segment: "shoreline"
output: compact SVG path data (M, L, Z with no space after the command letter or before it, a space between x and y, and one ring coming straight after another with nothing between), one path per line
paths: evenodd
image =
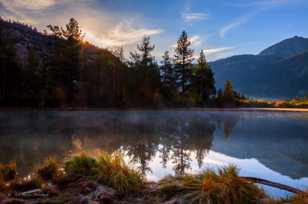
M30 111L37 112L90 112L98 111L103 112L122 111L126 112L143 111L198 111L221 112L308 112L308 108L265 108L253 107L245 108L247 107L229 108L210 108L190 107L186 108L182 107L183 108L41 108L43 109L37 108L0 108L0 112L26 112Z

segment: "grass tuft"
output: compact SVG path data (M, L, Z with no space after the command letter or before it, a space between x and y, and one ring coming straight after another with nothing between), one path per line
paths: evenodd
M64 167L65 171L67 174L84 176L93 178L97 177L98 173L98 167L99 167L98 163L96 159L89 156L84 153L82 154L73 156L72 158L68 160L64 163Z
M137 192L141 187L143 183L143 178L142 174L138 171L134 169L128 167L123 158L123 155L117 152L112 154L102 152L97 159L96 159L85 154L74 156L72 158L65 162L64 167L66 173L69 174L76 175L85 176L98 181L98 182L113 188L118 191L121 195L129 192Z
M117 152L110 155L110 154L102 152L98 159L99 168L99 172L98 176L99 182L109 186L115 189L120 193L137 192L141 187L143 183L143 178L142 174L138 171L127 166L123 159L123 155Z
M235 203L240 204L253 203L259 200L264 197L264 192L257 187L256 185L251 183L246 180L239 177L237 168L234 166L230 166L228 167L222 168L217 171L209 170L205 171L201 174L194 176L188 175L177 177L170 177L161 181L160 184L160 191L164 194L170 197L178 195L182 195L182 199L186 202L190 203L221 204L231 204Z
M295 194L295 195L290 198L292 199L290 199L292 204L307 204L308 202L308 192L302 192L304 193Z

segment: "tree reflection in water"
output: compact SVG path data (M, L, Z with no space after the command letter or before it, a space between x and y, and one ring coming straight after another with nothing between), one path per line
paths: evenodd
M188 112L178 112L171 114L168 112L128 112L84 113L72 113L68 114L53 112L48 112L44 114L40 113L33 113L25 114L21 117L18 116L19 120L18 125L14 119L6 121L2 128L0 126L0 145L1 151L8 152L5 154L1 153L0 158L1 162L16 161L19 167L20 172L27 172L43 160L52 155L61 159L66 155L71 152L83 150L88 151L100 149L106 151L111 152L119 150L125 152L130 161L144 173L151 171L149 164L157 154L159 155L161 166L166 167L167 163L172 163L175 174L182 174L191 168L191 161L196 160L200 168L206 155L211 148L215 130L222 122L229 135L236 123L233 117L228 122L228 118L219 119L211 116L198 114L192 114ZM191 157L195 154L195 158Z

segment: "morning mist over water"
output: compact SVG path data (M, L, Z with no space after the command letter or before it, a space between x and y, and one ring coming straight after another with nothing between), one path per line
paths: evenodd
M65 157L74 152L87 151L91 152L106 151L110 153L117 151L123 152L128 163L144 172L150 180L157 180L169 174L173 175L177 173L196 173L211 167L227 166L229 164L234 164L241 168L241 174L246 175L269 178L274 181L293 185L303 188L307 188L308 170L308 154L306 146L308 139L307 113L260 112L254 111L168 111L85 111L63 112L52 111L40 112L33 111L15 112L4 112L0 114L0 162L17 161L18 171L22 174L29 173L31 169L50 156L61 158ZM274 195L281 195L281 192L273 192Z

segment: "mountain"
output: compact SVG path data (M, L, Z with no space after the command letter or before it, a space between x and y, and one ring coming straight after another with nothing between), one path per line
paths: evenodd
M300 97L308 95L308 83L306 83L308 78L308 39L306 38L294 36L295 37L282 41L264 50L259 55L239 55L215 61L211 63L213 69L215 73L216 82L218 87L221 88L226 80L231 80L235 89L248 96L254 97L279 99L280 98L290 98L298 96Z
M308 39L306 38L295 36L295 37L288 39L282 41L264 50L259 54L262 55L275 55L281 57L285 59L299 55L307 51L308 51Z

